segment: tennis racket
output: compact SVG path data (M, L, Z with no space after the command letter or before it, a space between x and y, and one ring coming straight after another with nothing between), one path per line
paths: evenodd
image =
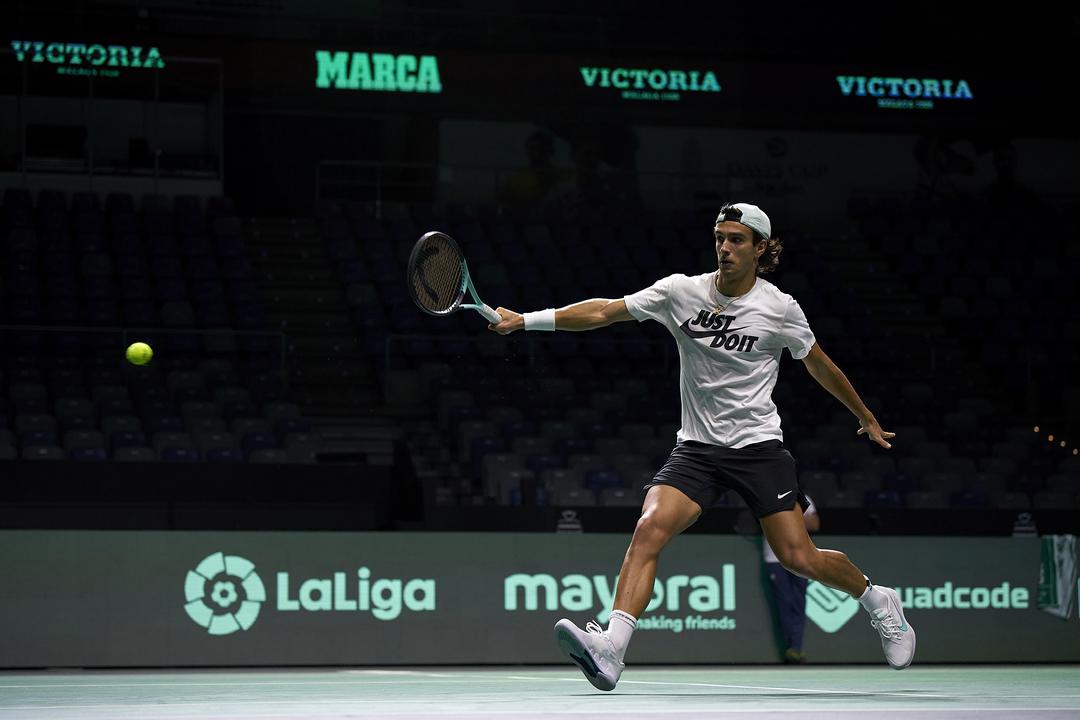
M480 300L470 276L464 256L457 243L449 236L440 232L432 231L426 233L418 240L411 253L407 269L407 285L414 303L425 313L438 316L447 315L463 308L475 310L492 323L501 323L501 318L497 312ZM463 303L467 290L474 303Z

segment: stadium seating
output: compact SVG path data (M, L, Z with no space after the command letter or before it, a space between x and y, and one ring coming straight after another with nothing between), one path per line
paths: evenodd
M311 432L311 425L285 397L281 377L271 377L282 362L275 343L258 343L258 336L230 334L238 330L268 331L239 223L227 199L212 198L204 202L193 196L135 198L128 194L64 193L46 190L34 196L25 190L8 188L0 208L0 326L0 442L0 457L153 462L231 461L264 449L277 449L287 434ZM143 369L126 364L124 346L137 338L155 347L155 359ZM249 420L237 438L224 436L227 421ZM311 459L297 452L297 462Z

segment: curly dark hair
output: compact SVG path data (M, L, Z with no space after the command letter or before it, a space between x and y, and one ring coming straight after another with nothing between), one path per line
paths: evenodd
M779 260L783 247L781 239L777 237L766 238L755 230L753 233L753 240L755 245L759 242L765 242L766 246L764 251L758 260L757 275L764 275L776 270L779 264Z

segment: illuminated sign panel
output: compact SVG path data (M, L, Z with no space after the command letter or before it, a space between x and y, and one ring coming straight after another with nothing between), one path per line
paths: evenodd
M0 648L0 667L189 666L532 663L560 662L550 629L561 616L579 622L608 619L617 582L612 573L628 539L615 533L387 533L60 531L0 531L0 565L5 571L6 592L0 594L0 617L20 619L7 624ZM1080 625L1071 611L1068 620L1037 608L1034 594L1040 556L1039 538L906 538L902 546L889 537L848 538L864 567L880 568L903 600L908 620L928 643L920 644L916 662L1075 662L1080 659ZM631 648L637 663L775 662L774 619L762 582L760 546L737 537L694 534L679 538L668 550ZM807 594L807 640L819 662L866 662L884 668L879 639L860 604L849 595L811 582ZM1003 643L1001 637L1023 637L1023 642Z
M331 577L308 578L293 589L290 572L277 572L276 610L280 612L301 611L313 612L328 611L370 612L373 617L383 621L396 620L405 608L412 611L435 611L435 579L373 579L370 568L361 567L356 570L356 581L350 581L349 573L338 571ZM268 599L266 589L252 562L242 557L216 552L205 557L194 569L187 572L184 586L185 610L189 617L211 635L226 635L237 631L250 629L258 617L262 604Z
M947 581L936 587L920 586L895 588L905 609L970 610L996 609L1001 610L1024 610L1031 607L1029 590L1024 587L1014 587L1007 580L995 586L974 587L959 585ZM859 610L859 603L851 596L841 591L830 588L816 581L811 581L807 588L805 609L807 617L826 633L837 633Z
M157 47L144 48L140 46L110 45L63 42L51 42L28 40L12 40L11 45L17 62L46 63L56 66L57 74L115 77L119 75L119 68L160 69L166 66Z
M846 97L872 97L877 99L877 106L881 108L902 109L934 109L936 100L972 101L974 97L970 84L967 80L868 76L838 75L836 79L840 91Z
M441 93L442 88L437 57L428 55L394 54L315 50L316 87L322 89L339 89L392 92Z
M621 98L632 100L677 101L682 100L682 93L689 92L720 93L722 89L714 72L695 70L673 70L632 68L584 67L579 68L583 84L589 88L613 88L621 91Z
M725 563L720 566L721 577L705 574L691 576L683 574L654 579L653 594L647 609L651 615L639 619L637 629L642 630L657 630L680 633L686 630L736 630L736 619L730 615L716 616L716 612L732 613L736 608L736 572L734 563ZM601 623L606 623L611 612L617 579L598 574L590 576L582 573L567 574L558 579L552 574L514 573L503 578L503 610L548 611L560 610L573 613L591 612ZM682 615L682 610L693 610L695 614Z

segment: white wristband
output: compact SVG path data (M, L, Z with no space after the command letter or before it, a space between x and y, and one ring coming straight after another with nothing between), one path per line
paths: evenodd
M555 309L549 309L533 312L528 312L523 314L524 324L525 331L553 331L556 329L555 324Z

